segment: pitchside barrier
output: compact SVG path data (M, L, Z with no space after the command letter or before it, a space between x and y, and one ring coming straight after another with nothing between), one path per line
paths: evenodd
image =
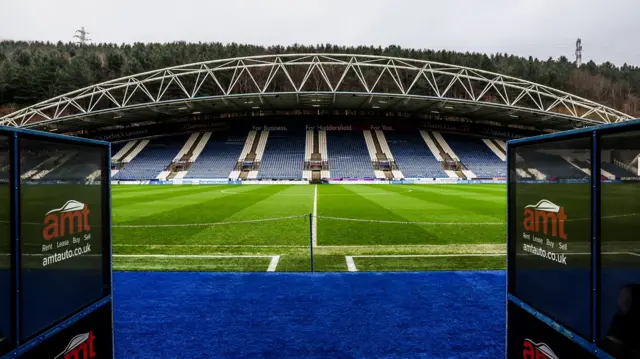
M508 142L508 227L507 358L640 358L640 179L638 165L640 150L640 121L628 122L521 139Z
M187 180L181 179L175 179L173 180L133 181L115 180L110 183L114 185L242 185L306 185L311 182L301 180L295 181L288 181L282 180L278 181L264 180L247 180L209 179L191 179ZM412 179L394 180L362 181L358 180L342 181L328 181L321 184L339 184L346 185L373 184L377 185L382 184L406 185L411 184L505 184L507 180L501 179L488 179L468 180L445 178L433 178L431 179Z
M109 143L31 131L0 127L0 359L15 358L60 359L113 358L110 190L110 148Z

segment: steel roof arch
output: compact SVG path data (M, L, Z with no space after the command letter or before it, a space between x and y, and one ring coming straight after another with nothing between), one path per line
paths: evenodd
M393 96L410 100L422 99L469 103L508 110L526 111L533 114L558 116L586 124L605 124L633 119L629 115L587 99L543 85L509 76L473 68L423 60L372 55L305 53L250 56L206 61L169 67L114 79L73 91L24 108L0 118L0 126L31 127L78 118L90 118L94 115L112 112L117 113L144 106L160 106L176 103L251 96L260 98L268 95L289 94L302 95L317 94L346 95Z

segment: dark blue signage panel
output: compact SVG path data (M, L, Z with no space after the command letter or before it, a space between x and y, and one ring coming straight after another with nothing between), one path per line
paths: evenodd
M10 138L6 135L0 135L0 357L12 348L13 336L13 321L15 320L12 303L16 293L12 290L14 278L12 271L12 244L13 239L11 235L11 208L10 173L10 157L13 152L9 150L10 146Z
M21 339L25 341L108 294L109 287L105 285L106 264L103 246L105 195L105 178L107 150L104 146L92 146L48 141L21 136L19 141L20 157L20 212L21 254L20 285Z
M509 191L510 225L509 267L510 271L509 291L524 302L588 339L591 335L591 262L591 196L590 173L591 135L582 138L564 139L560 141L529 144L510 148L510 187Z
M599 283L600 287L598 300L599 304L598 338L601 346L617 357L640 357L640 177L638 171L637 157L640 152L640 131L630 131L613 134L603 134L600 139L600 164L603 174L600 185L600 235L601 247Z
M554 359L575 358L588 359L597 357L577 344L569 338L535 317L522 308L510 301L508 304L508 314L507 359Z
M111 303L109 302L51 337L46 341L21 356L24 359L113 359L113 344L111 312L112 313Z

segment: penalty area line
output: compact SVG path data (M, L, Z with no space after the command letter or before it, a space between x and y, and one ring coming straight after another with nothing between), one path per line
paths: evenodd
M280 256L278 255L272 257L270 263L268 267L267 272L275 272L280 258Z
M349 272L357 272L357 269L354 262L353 257L354 256L345 256L347 267Z
M392 255L361 255L345 256L347 268L349 272L357 272L358 270L355 264L354 258L426 258L449 257L493 257L506 256L506 252L501 253L474 253L452 254L410 254L402 255L404 254Z

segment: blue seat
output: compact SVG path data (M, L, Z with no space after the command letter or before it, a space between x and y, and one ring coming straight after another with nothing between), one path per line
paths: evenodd
M565 179L582 179L589 176L584 172L574 166L560 156L532 150L520 150L516 153L524 160L524 165L519 165L519 167L530 168L534 168L544 174L547 178L551 178L555 177Z
M465 167L480 178L506 177L507 173L506 162L502 161L480 138L471 136L465 136L453 134L441 134L450 147L455 153Z
M84 153L86 152L78 152L66 162L52 170L42 178L46 180L83 180L95 171L100 169L101 159L98 153L94 152Z
M305 137L305 132L298 133L294 131L279 132L271 131L269 135L258 173L258 179L301 179L304 167Z
M196 160L189 169L185 178L209 178L214 179L227 178L236 166L246 140L246 135L234 134L226 134L211 137Z
M332 178L375 178L375 176L364 136L362 132L355 132L327 131L327 142L328 160L330 172Z
M407 133L402 133L394 131L387 131L385 134L386 139L397 166L403 174L405 178L436 178L447 177L439 161L435 158L418 131Z
M620 177L637 177L637 174L635 174L612 163L606 162L602 162L601 164L601 168L619 178Z
M190 135L179 135L159 138L151 140L140 153L139 153L116 174L113 178L115 180L149 180L154 179L172 163L173 159L184 145Z

